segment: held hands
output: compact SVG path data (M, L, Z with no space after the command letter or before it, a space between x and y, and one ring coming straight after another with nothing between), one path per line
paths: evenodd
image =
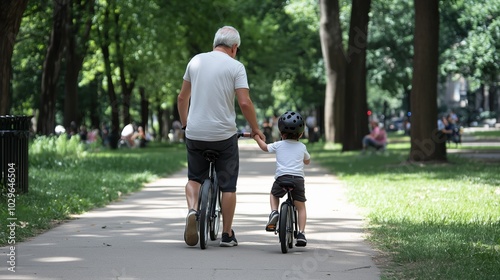
M264 141L265 143L266 137L262 132L260 129L259 129L255 130L252 130L251 134L252 135L250 136L256 140L258 139L256 138L260 138L263 142Z
M258 134L257 133L252 136L255 141L256 141L258 145L261 149L262 150L267 152L268 150L267 145L265 141L266 137L262 133Z

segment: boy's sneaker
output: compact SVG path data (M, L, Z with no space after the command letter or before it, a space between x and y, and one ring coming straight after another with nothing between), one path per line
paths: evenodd
M235 235L233 230L230 231L232 231L232 235L230 238L229 233L222 233L222 237L220 243L220 247L230 247L237 246L238 244L237 239L236 241Z
M279 212L275 210L273 210L269 216L269 220L267 224L266 225L266 231L270 231L272 232L276 230L276 226L279 216Z
M297 235L297 241L296 246L299 247L305 247L307 244L307 239L305 237L304 233L300 232Z
M186 244L190 246L195 246L198 242L198 238L197 221L196 214L197 214L196 210L192 209L191 210L190 209L186 218L186 223L184 235L184 239Z

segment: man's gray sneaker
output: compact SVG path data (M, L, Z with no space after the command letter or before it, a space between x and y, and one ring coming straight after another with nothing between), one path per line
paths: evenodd
M236 241L235 235L233 230L230 231L232 231L232 235L230 238L229 233L222 233L222 237L220 243L220 247L230 247L237 246L238 244L237 239Z
M272 232L276 230L276 225L279 217L279 213L277 210L273 210L269 216L269 220L267 224L266 225L266 231L270 231Z
M190 209L186 218L186 223L184 235L184 239L186 244L190 246L195 246L198 242L198 233L196 217L196 210L192 209L191 210Z

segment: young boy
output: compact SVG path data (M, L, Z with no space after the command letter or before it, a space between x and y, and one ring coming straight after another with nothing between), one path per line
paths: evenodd
M300 114L292 111L287 111L278 119L278 126L282 140L269 144L267 144L258 137L254 137L261 149L266 152L276 153L276 166L275 181L272 187L270 197L271 213L266 227L266 231L275 231L279 215L278 211L279 203L279 199L285 195L286 191L279 186L279 181L293 181L296 187L292 192L293 199L298 212L299 233L297 235L297 242L296 246L306 246L307 242L304 232L307 219L305 203L304 170L303 172L304 164L310 164L310 155L307 150L305 145L299 141L304 131L304 120Z

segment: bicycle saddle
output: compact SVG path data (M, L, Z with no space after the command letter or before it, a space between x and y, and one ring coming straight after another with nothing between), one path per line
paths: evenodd
M281 188L288 190L292 190L296 187L294 183L291 181L281 181L279 184Z
M209 150L207 150L202 153L202 154L204 158L208 161L214 162L217 158L218 158L219 154L217 151Z

